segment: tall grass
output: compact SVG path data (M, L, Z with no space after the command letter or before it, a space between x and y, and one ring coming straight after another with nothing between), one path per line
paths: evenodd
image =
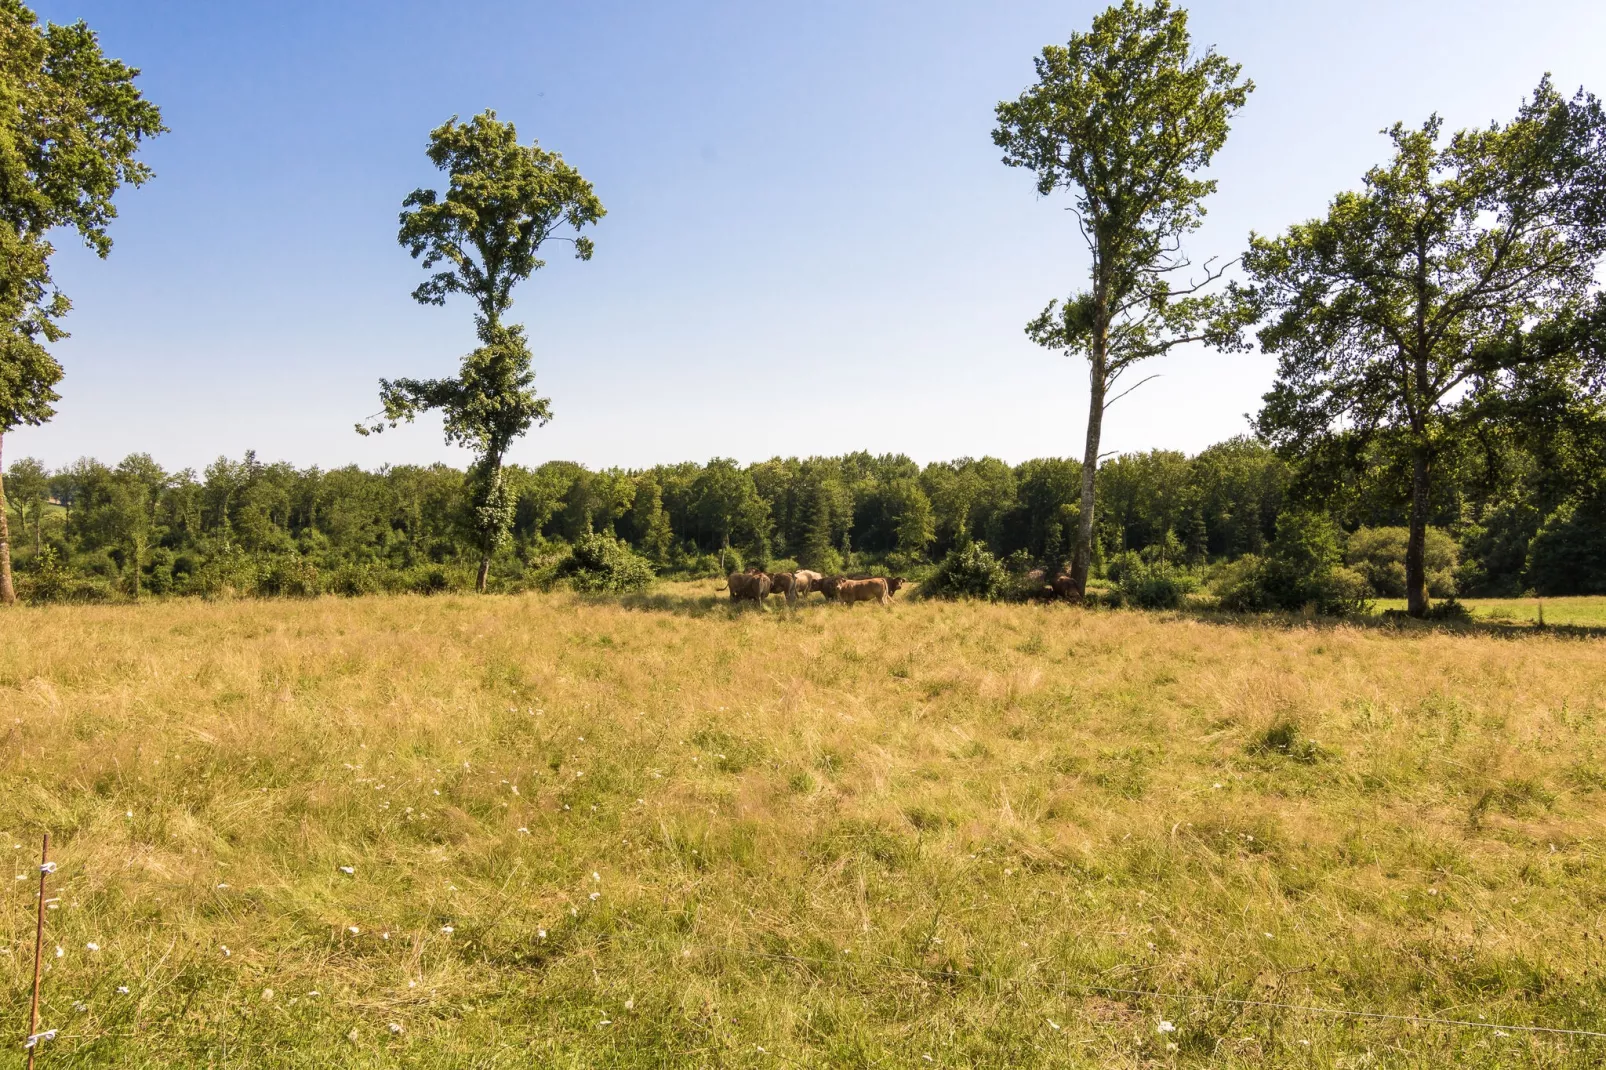
M458 596L32 609L0 614L0 831L14 864L0 908L0 1020L17 1037L26 1023L37 833L49 827L57 843L42 1024L60 1028L40 1066L290 1067L1600 1065L1606 1041L1343 1018L1209 1001L1208 996L1603 1031L1606 646L1574 638L1333 627L1234 626L1135 612L935 602L734 613L700 583L629 598Z

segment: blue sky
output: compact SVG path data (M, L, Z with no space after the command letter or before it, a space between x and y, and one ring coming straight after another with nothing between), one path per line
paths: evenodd
M375 410L379 376L449 374L474 339L467 303L419 307L408 296L423 274L394 239L401 198L438 178L422 152L431 127L491 107L591 178L610 214L594 230L596 258L578 264L561 247L517 294L512 317L526 324L555 420L520 443L511 459L630 466L712 457L902 451L922 461L988 453L1010 460L1079 453L1086 412L1086 365L1032 346L1021 328L1047 301L1078 286L1087 258L1061 198L1037 199L1028 174L1003 167L990 140L993 105L1028 85L1034 53L1086 26L1101 5L1063 2L564 3L35 0L42 18L89 21L109 53L144 69L141 84L173 130L149 147L157 178L122 195L112 258L101 263L63 234L55 274L76 305L57 353L68 371L55 421L7 435L6 458L36 455L54 467L86 454L110 461L143 450L170 467L199 466L222 453L329 466L464 460L428 421L363 440L351 428ZM1188 244L1197 258L1236 255L1250 230L1274 231L1314 214L1387 152L1380 128L1440 112L1452 127L1504 121L1547 69L1562 88L1606 92L1606 5L1594 0L1213 3L1190 7L1195 42L1239 61L1258 85L1212 172L1221 182L1206 225ZM1112 409L1104 429L1107 449L1198 448L1243 431L1273 372L1265 357L1193 350L1153 362L1161 377Z

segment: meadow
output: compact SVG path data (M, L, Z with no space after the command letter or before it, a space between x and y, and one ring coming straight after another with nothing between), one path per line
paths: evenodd
M1600 1066L1606 1039L1513 1029L1513 1025L1605 1032L1606 644L1575 633L1200 617L1042 605L925 602L734 611L705 583L664 584L643 595L408 596L19 608L0 614L0 845L11 855L0 905L0 1018L13 1038L27 1025L39 832L55 837L41 1026L61 1030L41 1051L40 1067L1234 1066ZM1460 1020L1460 1026L1296 1009L1341 1009Z

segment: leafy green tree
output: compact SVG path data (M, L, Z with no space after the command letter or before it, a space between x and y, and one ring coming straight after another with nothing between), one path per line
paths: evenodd
M152 175L148 167L135 158L142 141L163 131L159 110L133 86L138 70L103 55L96 36L85 23L40 25L34 12L16 0L0 0L0 442L15 427L41 424L52 416L62 369L45 346L66 336L58 322L70 310L70 303L53 285L48 262L54 250L46 235L56 227L71 227L101 257L107 256L112 245L107 229L116 212L112 197L123 184L139 185ZM14 603L6 510L0 507L0 603Z
M933 510L930 501L915 479L903 478L892 482L890 495L895 507L897 549L912 560L923 557L936 536Z
M399 240L426 269L441 268L413 291L419 303L442 305L453 292L467 295L476 303L476 329L481 345L465 356L455 378L381 380L381 395L386 421L358 431L376 431L431 409L443 412L447 441L473 451L473 527L481 546L476 590L484 592L493 554L505 539L516 516L517 501L503 480L502 465L508 447L534 424L541 427L552 418L548 401L533 390L532 360L522 326L502 323L516 285L545 264L538 255L546 241L570 241L578 259L589 260L593 242L578 232L606 214L591 185L556 152L519 144L515 127L487 111L462 124L455 117L432 132L428 156L451 179L446 194L420 188L405 198Z
M752 476L738 467L734 461L716 458L710 461L691 483L688 533L695 537L704 550L723 551L736 544L761 559L769 554L771 521L768 506L758 494Z
M662 490L655 476L649 472L640 477L637 483L628 521L632 540L649 562L660 567L667 562L673 539L673 534L668 514L664 509Z
M1285 454L1307 464L1344 466L1374 448L1400 460L1410 505L1405 571L1409 613L1421 617L1428 609L1426 534L1432 515L1432 484L1436 463L1478 421L1480 393L1498 392L1508 374L1545 359L1543 352L1509 344L1533 320L1583 303L1606 243L1606 117L1593 95L1560 96L1546 78L1507 125L1462 131L1444 141L1437 115L1414 130L1397 123L1388 133L1395 149L1391 161L1366 173L1363 189L1335 197L1325 217L1294 226L1280 238L1253 237L1244 263L1252 282L1238 292L1265 323L1258 332L1261 349L1279 357L1278 378L1257 421L1257 428Z
M1254 84L1238 80L1241 68L1210 50L1198 57L1192 52L1186 13L1161 0L1148 5L1128 0L1096 17L1090 32L1073 34L1066 46L1047 46L1036 60L1037 83L1015 100L999 103L994 138L1007 165L1032 169L1040 196L1062 188L1074 191L1074 211L1091 256L1090 287L1062 303L1056 299L1026 328L1029 336L1044 347L1085 355L1089 363L1090 397L1072 578L1084 594L1093 552L1096 481L1103 416L1116 398L1108 393L1123 374L1144 360L1191 341L1216 339L1224 329L1211 324L1224 310L1204 288L1222 273L1207 262L1200 278L1181 285L1173 281L1192 264L1181 252L1181 238L1199 226L1215 182L1194 177L1224 144L1232 115L1243 105Z
M6 504L15 507L24 526L24 536L28 519L32 518L34 529L34 546L36 558L42 546L42 519L49 494L50 478L48 471L42 463L34 458L25 458L13 463L5 474Z

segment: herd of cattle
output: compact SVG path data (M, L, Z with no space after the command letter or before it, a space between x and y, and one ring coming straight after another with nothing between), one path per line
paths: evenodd
M748 600L762 605L770 595L783 595L789 605L812 592L820 592L826 600L847 603L875 600L889 606L893 596L906 582L902 577L884 578L880 577L856 579L843 576L825 576L809 570L768 573L753 567L744 572L733 572L727 578L727 585L732 603Z

